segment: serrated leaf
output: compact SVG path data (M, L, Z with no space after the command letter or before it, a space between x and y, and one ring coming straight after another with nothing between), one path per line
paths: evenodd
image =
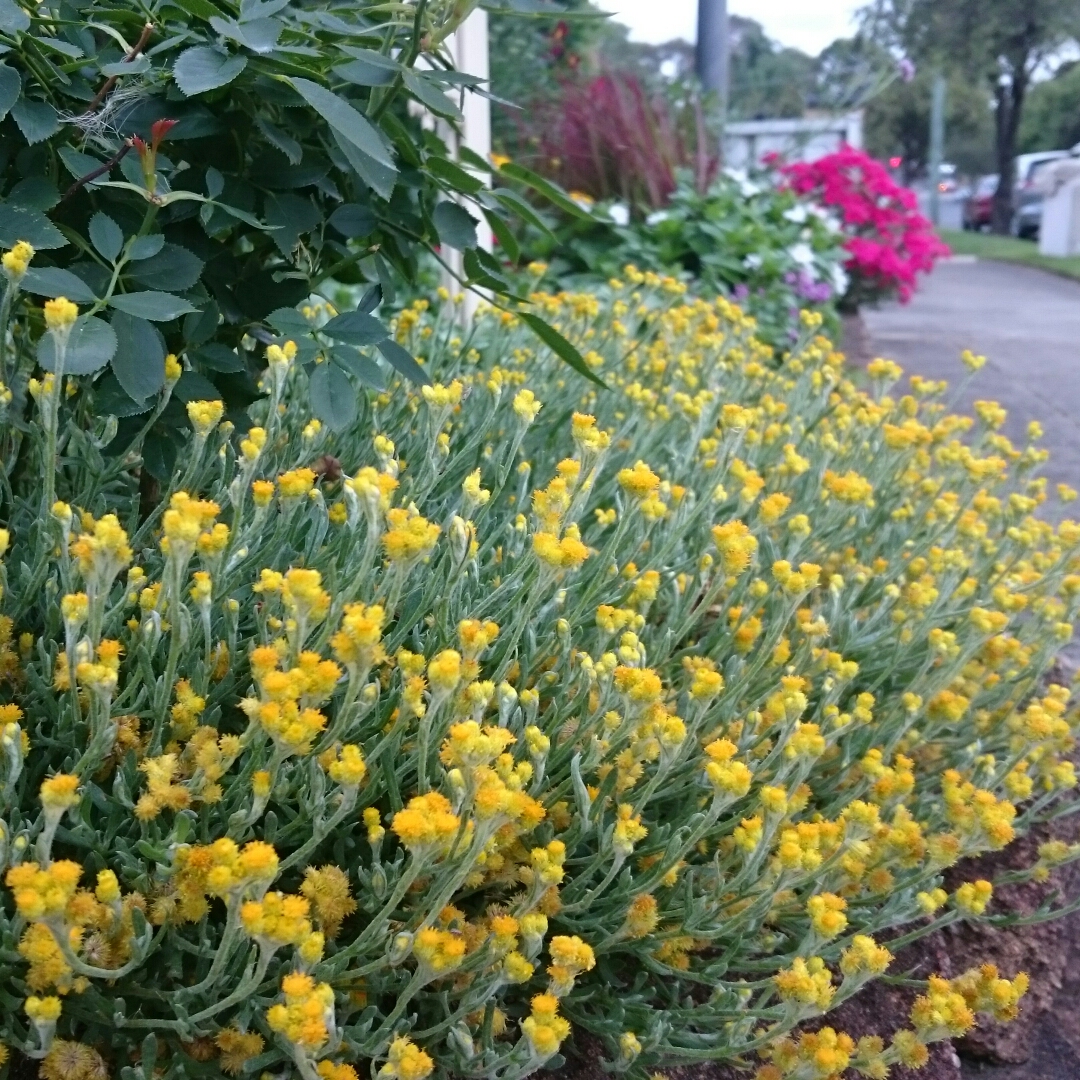
M444 244L462 251L476 248L478 241L476 229L477 222L463 207L452 201L443 201L436 206L432 214L432 219L440 240Z
M123 233L119 226L116 222L102 211L98 211L90 219L88 232L91 242L98 253L109 262L114 262L122 249L124 240Z
M94 410L99 415L111 415L121 418L145 413L152 407L150 403L143 401L135 401L124 391L114 373L110 371L101 377L94 385Z
M222 12L207 0L168 0L173 4L189 14L208 22L211 18L221 16Z
M352 345L367 345L381 342L389 336L389 330L377 319L371 315L360 311L354 311L341 314L333 318L320 329L322 333L336 340L340 340Z
M192 287L199 280L203 267L203 261L187 249L167 242L159 253L148 258L129 268L130 276L141 284L153 289L184 291Z
M493 211L485 210L484 215L491 229L501 248L506 252L507 256L512 262L516 263L520 257L520 247L511 230L501 216Z
M167 483L173 474L179 453L178 445L170 438L156 431L152 431L147 435L142 448L142 458L144 466L154 478L163 483Z
M385 86L393 82L396 74L394 70L375 65L365 60L355 59L335 66L332 70L335 75L355 85L370 87Z
M91 316L81 316L74 325L67 346L64 364L64 375L87 375L98 371L110 361L116 350L117 338L111 326L99 318ZM56 372L55 343L51 334L45 333L39 341L37 347L37 361L44 370Z
M151 68L151 62L148 56L141 55L130 60L125 60L113 63L102 65L99 70L104 77L119 77L147 73Z
M132 261L143 261L156 255L164 248L165 240L163 234L152 234L147 236L137 237L130 245L128 251L128 258Z
M6 116L14 104L18 101L21 91L21 80L18 71L0 62L0 121Z
M159 322L168 322L180 316L197 310L188 301L169 293L153 291L145 291L125 294L117 294L109 299L110 305L118 310L142 319Z
M307 334L310 328L308 323L300 312L292 308L279 308L268 315L265 321L281 334L288 335Z
M112 370L126 393L135 401L142 401L161 390L165 381L165 349L160 336L153 326L145 320L120 311L112 317L112 327L117 337L117 347L111 363Z
M12 0L0 0L0 31L9 34L23 33L30 27L30 18L26 11Z
M9 248L21 240L25 240L39 250L55 249L65 246L68 242L61 232L41 211L9 202L0 203L0 247Z
M310 402L313 414L334 431L343 431L356 421L358 414L357 392L340 368L330 363L323 363L316 366L310 377L309 386Z
M291 193L270 195L266 200L264 213L267 225L274 227L271 238L284 256L289 257L295 249L300 236L316 228L322 219L319 213L310 200Z
M239 22L244 23L254 20L268 17L274 15L288 6L291 0L242 0L240 9Z
M545 236L554 239L554 234L532 206L516 192L505 188L493 190L492 194L499 204L518 217L540 230Z
M296 140L260 116L256 121L256 125L265 138L277 149L287 157L291 164L296 165L302 161L303 153L301 144Z
M43 211L47 211L53 208L61 201L59 193L54 184L47 178L43 176L29 176L17 182L10 191L8 197L11 202Z
M247 66L247 58L241 54L231 55L224 51L206 46L194 46L185 50L174 63L173 76L182 93L189 97L230 84Z
M333 361L358 378L365 384L379 390L385 389L386 381L384 372L376 361L362 354L352 347L344 345L335 345L331 350L330 354Z
M385 359L405 378L412 382L427 385L431 385L431 379L410 353L403 347L391 338L378 342L377 347Z
M376 128L350 104L338 95L307 79L293 78L291 83L304 100L345 139L368 157L385 168L396 172L393 160Z
M221 394L210 380L194 371L185 371L173 389L173 396L186 403L191 401L208 400L221 400Z
M381 284L375 284L365 292L357 306L357 311L362 313L369 314L375 311L382 301L383 295L383 290Z
M464 118L459 108L436 86L427 81L424 76L413 71L407 70L402 73L404 84L418 101L438 116L458 122L462 122Z
M484 182L455 163L444 157L436 155L432 155L427 158L426 164L428 171L433 175L447 182L457 191L467 194L476 194L485 188Z
M516 313L552 351L576 371L600 387L607 389L606 385L589 367L575 346L543 319L534 314L526 312Z
M93 303L96 298L89 286L79 277L67 270L51 267L35 267L31 265L21 282L21 288L29 294L51 297L64 297L78 304Z
M10 110L12 117L29 144L34 145L47 139L58 131L60 126L57 112L49 103L32 99L22 98L13 104Z
M346 203L336 208L327 221L329 225L344 236L351 239L357 237L368 236L377 229L378 222L374 213L369 207L356 203Z
M350 166L364 183L385 200L390 200L396 183L397 171L384 166L359 150L340 133L336 129L332 129L335 141L348 161Z
M60 158L69 173L76 179L89 174L98 168L104 163L98 159L77 150L69 146L60 146L57 151ZM109 181L109 174L106 173L87 183L86 187L91 190Z
M230 19L215 17L210 20L211 26L224 37L233 40L259 54L272 52L284 28L279 20L271 18L261 18L250 21L242 25Z
M518 163L508 163L500 169L501 174L519 181L543 196L569 214L580 219L590 221L594 220L593 216L574 201L562 188Z
M228 373L241 371L245 370L245 364L241 358L235 351L220 343L209 342L190 354L191 359L201 366L216 371Z

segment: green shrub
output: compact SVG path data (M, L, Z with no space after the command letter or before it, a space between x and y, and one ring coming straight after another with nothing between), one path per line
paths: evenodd
M525 204L514 190L487 191L481 176L491 166L463 150L459 158L416 114L420 106L454 126L465 92L484 92L475 78L451 69L442 46L477 0L390 5L373 2L289 4L287 0L168 0L148 7L130 0L109 4L43 5L29 12L5 0L0 15L0 246L28 240L38 252L22 291L36 297L66 296L84 307L66 362L70 374L99 374L99 388L120 423L109 453L121 457L150 418L145 467L165 483L189 430L182 402L220 397L235 418L258 396L253 346L283 329L274 312L289 313L314 292L333 299L347 286L366 302L338 327L328 365L310 385L315 414L337 422L356 394L350 383L379 383L384 360L410 378L418 375L411 358L389 345L376 365L360 357L355 346L387 340L386 331L372 315L380 299L418 276L418 255L439 244L465 250L465 274L498 293L507 289L496 260L476 249L476 219L485 213L502 232L506 214ZM185 355L185 372L170 404L154 416L168 352ZM0 355L0 382L16 383Z
M1079 526L1038 521L1040 452L997 435L1004 410L981 402L976 423L944 412L942 385L914 378L910 395L889 397L896 365L871 365L872 391L857 391L808 312L802 338L779 369L733 305L686 300L677 281L630 273L608 291L532 298L613 387L602 392L569 373L515 315L487 309L465 339L452 311L413 305L396 320L395 341L424 356L437 383L415 393L399 382L365 399L365 419L332 434L307 411L308 389L331 346L323 309L270 347L251 430L233 429L216 400L186 403L193 429L158 504L139 497L142 443L109 460L106 392L87 375L63 376L75 311L66 300L47 304L43 340L20 318L13 341L56 358L23 405L5 393L5 518L0 631L3 1042L40 1062L42 1077L190 1078L297 1069L306 1079L353 1080L362 1061L380 1078L521 1077L548 1064L573 1027L602 1037L616 1072L766 1052L761 1078L838 1076L849 1063L869 1076L925 1058L925 1043L966 1030L977 1011L1009 1018L1027 983L986 969L929 983L889 1047L826 1030L790 1043L783 1034L851 996L891 960L878 938L900 928L905 941L961 919L994 918L989 881L942 891L942 870L1055 814L1073 781L1068 690L1040 682L1077 611ZM172 359L152 406L166 409L184 376ZM1050 843L1024 878L1080 854ZM23 251L3 265L17 279Z
M531 231L523 248L536 259L550 261L554 273L586 288L620 274L625 264L682 275L699 295L718 293L734 298L758 321L757 336L780 349L787 350L796 336L799 309L820 311L835 330L835 303L847 288L843 240L838 221L812 201L780 189L772 172L750 178L738 172L723 172L701 194L684 174L664 210L617 224L600 207L589 221L566 218L554 229L555 240ZM625 207L617 206L607 212L625 215Z

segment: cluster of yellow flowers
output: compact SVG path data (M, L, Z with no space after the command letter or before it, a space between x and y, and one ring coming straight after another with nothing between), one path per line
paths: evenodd
M861 390L809 317L791 354L778 359L732 303L688 299L675 281L630 270L598 294L533 294L532 301L582 352L606 392L574 376L509 313L484 307L464 343L457 306L412 305L396 319L396 338L422 355L432 385L369 394L369 426L334 435L307 415L303 349L326 346L314 316L310 341L270 344L249 430L236 432L218 402L189 402L190 451L162 504L139 513L138 484L63 473L50 513L16 516L4 536L0 641L0 845L10 903L0 906L0 931L17 925L18 959L1 960L27 1019L0 1021L2 1038L44 1062L42 1076L151 1031L182 1074L287 1067L309 1080L354 1080L361 1060L382 1080L424 1080L431 1072L519 1080L552 1059L578 1022L601 1037L618 1068L638 1074L683 1054L729 1058L761 1052L760 1080L870 1075L926 1060L926 1043L969 1029L977 1014L1011 1018L1027 984L987 966L952 980L931 979L891 1042L828 1029L787 1038L796 1025L837 1005L890 966L883 932L920 935L961 919L995 919L992 880L968 880L945 892L942 871L973 855L1007 846L1072 790L1076 719L1068 686L1041 681L1080 609L1080 525L1035 516L1048 497L1036 435L1020 448L1001 435L1001 407L980 405L975 420L946 412L942 387L875 361ZM1042 879L1080 850L1052 841L1023 875ZM703 983L714 992L691 1011L681 1003Z

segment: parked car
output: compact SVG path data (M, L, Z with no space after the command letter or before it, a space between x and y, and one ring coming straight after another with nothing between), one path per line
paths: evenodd
M1016 178L1014 190L1011 232L1016 236L1033 239L1037 237L1042 216L1043 196L1035 182L1036 174L1049 163L1069 156L1070 152L1065 150L1020 154L1016 159Z
M963 211L963 229L970 231L981 231L989 228L992 218L993 199L998 187L999 174L986 174L979 178L964 204Z

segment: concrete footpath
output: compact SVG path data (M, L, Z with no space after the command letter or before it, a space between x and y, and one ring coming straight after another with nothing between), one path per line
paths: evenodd
M959 258L939 264L908 304L889 303L863 312L874 354L898 361L908 373L946 380L956 387L967 374L958 357L966 347L987 357L987 365L978 373L957 404L966 412L977 399L995 399L1010 413L1003 430L1019 447L1026 443L1026 427L1031 420L1038 420L1046 431L1042 445L1052 452L1044 473L1053 485L1061 481L1080 489L1080 284L1036 269L989 261L969 262ZM1052 496L1045 508L1046 517L1080 517L1080 502L1062 506Z
M1042 443L1052 454L1044 473L1052 483L1065 482L1080 490L1080 284L1039 270L991 261L971 262L959 259L940 264L907 305L891 303L863 314L874 354L896 360L909 373L959 384L967 374L958 357L965 347L985 355L988 361L956 403L964 412L978 399L995 399L1010 412L1003 430L1018 446L1025 445L1027 423L1038 419L1046 432ZM1080 915L1072 915L1059 931L1045 926L1032 931L1048 948L1068 947L1072 956L1046 1010L1027 1029L1029 1059L1017 1064L991 1064L962 1060L956 1080L1080 1080ZM1061 505L1053 492L1040 513L1050 518L1080 518L1080 502ZM1062 656L1068 667L1080 667L1080 640L1074 639Z

